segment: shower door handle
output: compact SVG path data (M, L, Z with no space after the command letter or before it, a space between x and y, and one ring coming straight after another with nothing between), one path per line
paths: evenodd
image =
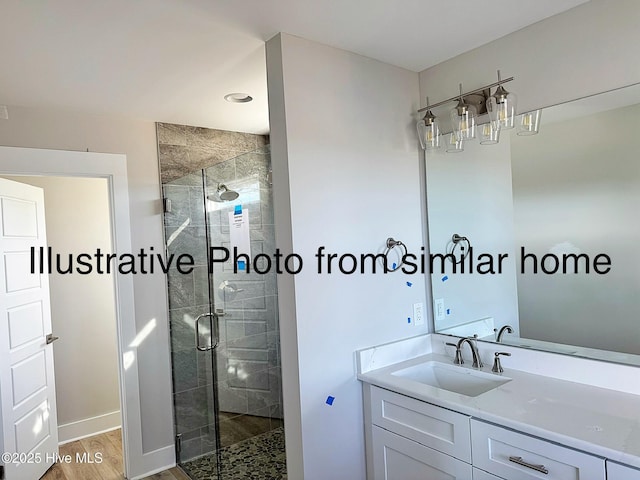
M218 320L218 316L214 313L205 313L198 316L195 321L195 326L196 346L197 350L202 351L208 351L214 349L218 346L219 342ZM209 317L210 337L209 344L204 346L200 345L200 320L206 317Z

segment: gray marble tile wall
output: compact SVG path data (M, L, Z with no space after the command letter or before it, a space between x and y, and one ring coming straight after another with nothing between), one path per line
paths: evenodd
M237 204L249 211L251 254L275 252L272 198L269 174L270 160L267 137L249 134L159 123L157 127L159 160L164 197L171 200L171 211L165 214L165 230L168 254L189 253L197 264L192 274L184 275L173 269L168 273L168 282L176 432L182 435L182 461L208 453L215 447L214 394L224 415L220 419L220 438L225 439L238 438L237 429L245 417L252 426L251 418L260 417L266 420L258 423L276 428L282 425L282 402L276 281L274 271L268 275L233 273L233 263L216 264L210 285L208 277L205 210L207 210L211 246L229 246L229 214ZM195 350L195 320L199 314L208 312L210 298L227 314L219 319L220 343L214 353ZM220 182L241 194L236 201L224 203L205 201L205 196L213 192ZM212 375L214 364L217 378Z
M161 182L165 184L195 172L225 161L245 153L251 152L266 146L268 142L268 136L251 134L164 123L157 123L158 154L159 154Z

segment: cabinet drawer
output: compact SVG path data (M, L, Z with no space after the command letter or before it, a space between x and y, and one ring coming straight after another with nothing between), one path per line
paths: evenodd
M630 467L615 463L607 460L606 464L607 476L607 480L640 480L640 470Z
M372 430L372 443L374 455L374 480L470 480L472 476L472 467L468 464L442 453L373 425Z
M543 478L547 478L555 480L605 480L605 466L604 459L509 430L473 419L471 423L473 458L473 465L506 479L529 480L537 480ZM546 470L547 474L540 471Z
M376 387L371 388L371 407L372 423L376 425L471 464L471 446L469 417L449 410Z
M478 468L473 468L473 480L502 480L501 478L483 471L484 470L476 469Z

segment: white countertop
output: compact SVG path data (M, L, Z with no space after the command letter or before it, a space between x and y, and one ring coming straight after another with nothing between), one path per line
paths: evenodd
M640 468L640 395L627 393L510 368L510 360L516 356L503 358L504 375L512 380L474 398L441 389L391 374L395 371L432 360L452 364L453 356L430 348L430 335L420 338L409 339L407 360L399 361L399 348L392 349L393 344L358 352L359 380L484 420L492 422L625 464ZM486 361L482 371L491 374L491 364ZM630 371L636 374L628 382L640 382L636 369ZM421 348L430 352L419 356L414 355ZM590 367L590 362L585 360L584 367ZM376 362L387 365L376 368ZM541 354L547 362L549 354ZM497 345L493 345L487 350L495 350ZM465 359L470 354L466 346ZM466 364L458 368L472 368ZM483 361L488 352L484 349Z

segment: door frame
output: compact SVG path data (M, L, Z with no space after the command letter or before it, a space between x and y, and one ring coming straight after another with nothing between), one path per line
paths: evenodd
M108 183L112 243L114 252L128 253L132 252L126 155L0 146L0 175L50 176L104 178ZM133 276L118 273L113 276L116 305L116 330L118 354L118 370L122 424L123 450L123 465L125 478L131 478L145 471L145 465L142 438L141 407L136 351L137 345L134 300Z

